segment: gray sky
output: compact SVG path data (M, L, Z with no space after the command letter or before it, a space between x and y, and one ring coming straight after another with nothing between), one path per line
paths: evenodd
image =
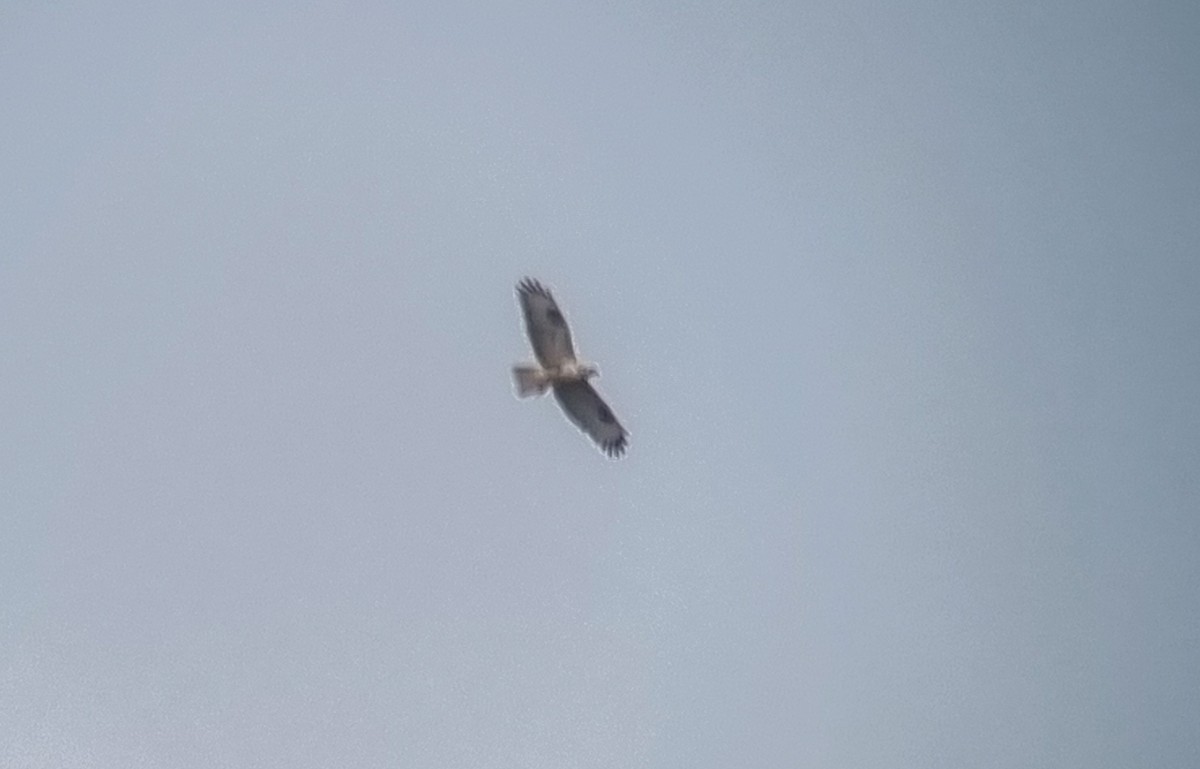
M16 767L1179 767L1200 765L1200 75L1200 13L1194 3L838 3L365 3L259 4L9 3L0 12L0 320L0 655L0 765ZM546 401L516 402L507 367L529 355L512 292L524 274L553 286L584 356L601 364L599 387L633 435L628 457L608 462Z

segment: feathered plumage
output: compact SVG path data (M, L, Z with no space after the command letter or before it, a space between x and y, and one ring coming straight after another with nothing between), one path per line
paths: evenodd
M612 412L592 386L584 380L554 384L554 395L567 417L578 427L590 436L607 456L615 458L623 454L627 445L627 434Z
M575 361L576 357L569 328L551 293L536 280L526 278L518 284L517 289L526 323L527 332L537 360L544 368L556 368Z
M591 437L606 455L614 459L626 451L628 434L607 405L587 380L598 375L597 367L577 361L567 321L549 290L533 279L526 278L516 285L528 335L536 357L541 366L517 365L513 369L518 398L540 395L552 388L556 399L570 421Z

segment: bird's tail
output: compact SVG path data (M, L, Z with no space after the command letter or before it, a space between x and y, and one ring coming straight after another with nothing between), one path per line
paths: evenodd
M513 367L513 374L518 398L524 398L545 393L549 386L549 381L542 369L535 366L519 365Z

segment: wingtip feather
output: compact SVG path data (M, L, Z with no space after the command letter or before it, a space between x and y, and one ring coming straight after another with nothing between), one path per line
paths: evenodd
M605 443L602 447L603 452L611 459L619 459L625 454L628 442L625 436L622 436L615 440Z
M518 292L524 294L536 294L547 298L551 298L550 291L537 280L529 277L524 277L517 285Z

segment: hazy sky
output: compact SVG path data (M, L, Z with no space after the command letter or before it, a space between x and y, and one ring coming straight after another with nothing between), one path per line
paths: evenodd
M15 767L463 767L855 767L1187 767L1200 765L1200 10L1194 2L875 3L808 3L6 3L0 10L0 765ZM606 397L633 437L626 459L608 461L546 400L517 402L507 369L529 355L512 289L524 274L553 286Z

